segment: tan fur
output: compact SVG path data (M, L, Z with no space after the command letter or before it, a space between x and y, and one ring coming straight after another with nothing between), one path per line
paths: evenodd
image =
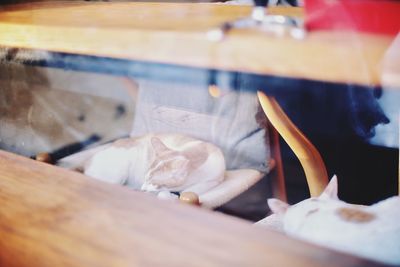
M337 210L336 213L339 217L345 221L357 223L364 223L369 222L375 219L376 216L374 214L358 209L354 208L342 207Z
M135 146L137 144L137 140L136 139L128 138L123 138L125 139L120 139L116 141L111 145L115 147L129 148Z
M191 150L185 151L184 154L190 161L190 167L193 169L195 169L202 165L207 159L208 155L207 149L205 144L200 144Z

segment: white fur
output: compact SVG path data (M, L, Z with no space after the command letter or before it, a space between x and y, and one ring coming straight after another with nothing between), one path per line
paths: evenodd
M220 149L213 144L201 141L187 136L175 134L150 134L140 137L121 140L97 149L93 152L82 152L82 156L75 156L72 160L67 158L61 161L60 165L82 167L85 174L96 179L117 184L125 184L137 190L156 192L161 192L162 198L168 198L167 192L176 191L189 191L201 194L221 183L224 179L225 165L224 157ZM169 162L174 167L164 171L162 165ZM162 162L156 163L160 158L164 158Z
M371 206L365 206L349 204L339 200L336 195L337 191L337 181L334 177L325 191L320 197L307 199L293 206L286 206L287 204L277 200L271 200L268 202L271 208L283 221L283 229L288 235L344 252L353 254L370 259L390 264L400 264L400 197L397 196L386 199ZM359 222L346 219L337 212L345 208L370 214L374 217L369 220Z

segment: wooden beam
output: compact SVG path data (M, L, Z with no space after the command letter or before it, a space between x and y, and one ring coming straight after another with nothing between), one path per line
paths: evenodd
M207 37L207 32L224 22L249 15L251 11L250 7L215 4L133 3L57 3L28 4L9 7L0 12L0 46L19 47L97 56L140 60L154 62L249 72L263 74L344 83L360 84L367 86L380 85L382 73L381 62L385 52L393 38L389 36L382 36L349 32L327 32L321 31L309 33L304 40L295 40L288 36L278 37L270 33L263 33L252 30L234 30L221 42L210 41ZM285 14L302 17L302 9L295 8L271 8L270 12L276 14ZM399 79L393 79L393 87L400 88Z

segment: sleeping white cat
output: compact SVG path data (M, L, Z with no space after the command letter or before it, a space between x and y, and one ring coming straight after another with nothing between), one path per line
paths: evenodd
M400 264L400 197L396 196L387 199L370 206L353 205L339 200L337 196L337 178L333 177L324 192L318 197L305 200L295 205L291 206L277 199L270 199L268 203L275 216L281 219L283 223L283 229L286 234L324 246L344 252L353 254L374 260L392 264Z
M97 148L82 152L70 157L64 158L58 165L71 168L80 169L88 176L111 183L120 184L125 184L135 189L153 192L163 192L163 196L174 191L180 192L188 191L200 194L205 192L219 184L224 179L225 165L224 157L220 149L212 144L179 134L149 134L141 137L121 139L109 144Z

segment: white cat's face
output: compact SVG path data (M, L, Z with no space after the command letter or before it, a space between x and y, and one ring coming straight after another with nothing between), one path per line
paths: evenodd
M277 199L269 199L268 202L270 208L273 213L279 215L283 221L285 231L290 232L296 232L297 229L302 226L303 223L306 218L317 212L324 212L324 210L331 210L332 206L336 206L340 205L341 200L338 200L337 193L338 189L337 184L337 180L336 176L334 176L322 194L318 197L313 197L300 202L292 206L291 206L284 202Z
M158 159L153 162L150 169L145 177L145 181L159 187L163 186L168 187L173 187L181 185L186 179L189 173L188 169L189 161L185 157L178 155L170 155L163 159Z
M156 154L156 158L154 160L151 164L148 172L145 177L145 183L143 187L146 191L155 191L162 187L173 188L182 185L187 178L189 174L189 161L184 154L178 151L172 150L167 147L157 138L152 138L151 142Z

